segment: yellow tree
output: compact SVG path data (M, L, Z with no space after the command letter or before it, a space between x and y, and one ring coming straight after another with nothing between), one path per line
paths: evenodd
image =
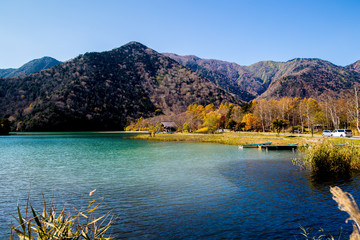
M204 127L208 127L210 133L211 132L213 133L219 128L220 124L221 116L222 116L219 112L215 111L214 111L207 113L204 119L204 123L203 125Z
M135 131L140 131L145 130L145 128L147 124L145 120L144 121L143 117L140 117L136 122L134 128Z
M208 104L207 106L206 104L204 111L205 109L205 113L212 112L210 111L215 111L216 109L216 107L212 104Z
M203 106L202 105L192 104L194 105L189 105L186 112L186 122L189 123L190 126L192 130L194 130L198 129L198 127L202 125L205 112L205 110Z

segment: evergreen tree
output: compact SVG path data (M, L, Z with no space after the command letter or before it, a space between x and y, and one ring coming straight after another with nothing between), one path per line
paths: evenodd
M9 134L10 130L10 121L8 119L4 118L0 118L0 135L5 135Z

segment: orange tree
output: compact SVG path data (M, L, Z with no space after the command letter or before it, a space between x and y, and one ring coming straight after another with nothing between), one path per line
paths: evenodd
M242 120L245 124L245 130L250 131L257 131L261 129L261 123L259 118L250 113L249 113L245 115L244 116Z

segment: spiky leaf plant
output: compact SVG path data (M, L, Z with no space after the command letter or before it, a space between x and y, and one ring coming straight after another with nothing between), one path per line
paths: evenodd
M23 240L38 239L75 240L81 239L90 240L96 240L114 239L107 232L112 225L115 219L111 215L111 211L99 217L95 217L94 211L99 208L101 201L98 203L99 200L89 200L88 207L84 210L79 210L73 207L73 213L67 213L65 205L60 212L57 212L53 203L48 208L44 198L44 200L42 212L37 211L31 204L28 198L25 217L21 212L19 205L17 206L18 218L17 216L18 226L11 226L11 235L10 239L18 239ZM89 193L90 198L92 196L95 190ZM30 212L29 210L28 206L30 206Z

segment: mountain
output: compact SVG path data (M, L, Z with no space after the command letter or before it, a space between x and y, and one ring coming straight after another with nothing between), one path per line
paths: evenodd
M243 100L247 101L251 100L255 98L257 94L258 88L264 88L258 84L254 78L247 73L245 68L235 63L231 63L223 61L211 59L202 59L192 55L186 56L181 56L171 53L162 53L166 56L170 57L184 66L194 71L204 77L210 80L218 86L226 90L231 93L235 94ZM248 83L254 82L252 84L248 84L246 87L242 85L240 81L238 81L239 78L244 79L248 78ZM240 78L240 73L242 75Z
M13 72L17 70L18 69L10 68L8 69L0 69L0 76L1 78L5 78L12 75Z
M19 130L30 131L88 130L117 130L121 129L132 120L141 116L147 117L162 113L179 113L185 111L188 105L196 103L205 105L211 103L218 105L223 102L241 103L238 98L218 87L207 79L184 67L172 59L161 54L137 42L132 42L119 48L110 51L97 53L87 53L73 59L37 73L17 78L4 79L0 81L0 116L4 116L16 123Z
M265 92L260 95L260 98L266 98L268 99L286 97L284 96L297 97L306 97L321 98L329 94L333 96L342 97L343 90L350 89L355 84L360 83L360 74L353 71L350 71L345 67L338 66L326 61L319 59L294 59L282 64L283 71L281 72L280 76L273 79Z
M346 67L347 68L352 71L354 71L360 73L360 60Z
M39 72L45 69L47 69L53 66L60 64L61 62L53 58L49 57L42 57L44 58L35 59L25 64L19 68L17 69L9 68L11 69L0 69L0 77L5 78L17 77L27 75L32 73Z
M285 96L296 97L306 97L321 98L323 95L330 94L337 96L341 95L340 89L347 89L360 82L360 61L346 67L341 67L320 59L304 58L299 58L284 62L262 61L249 66L241 66L237 64L213 59L202 59L195 56L181 56L169 53L165 54L188 68L209 79L217 85L236 95L243 100L248 101L257 98L269 98L267 99L280 98Z

